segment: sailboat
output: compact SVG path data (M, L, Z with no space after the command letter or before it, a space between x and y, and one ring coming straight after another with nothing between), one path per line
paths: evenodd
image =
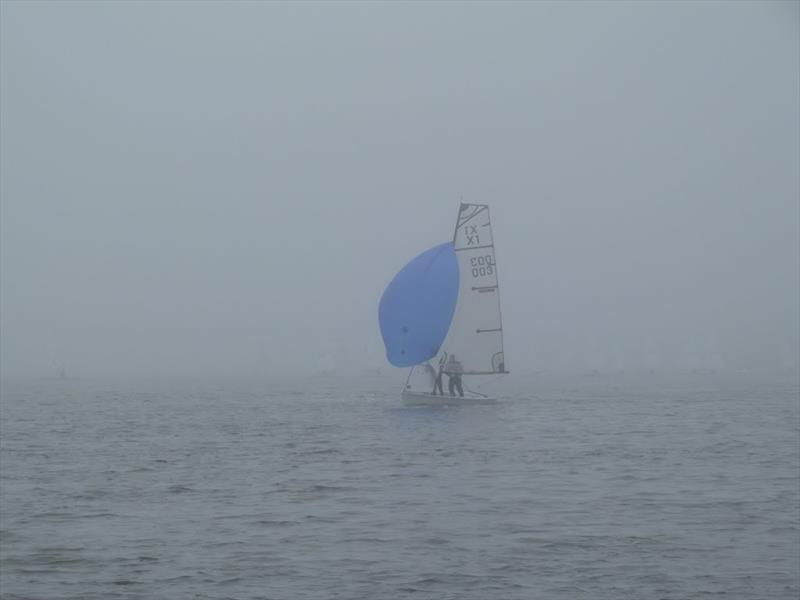
M495 398L464 388L463 397L444 383L444 393L434 394L435 379L439 376L447 383L448 373L459 372L465 380L472 380L472 376L507 375L503 349L503 336L497 268L489 209L488 205L461 203L452 240L433 247L414 258L398 272L386 288L379 302L379 323L389 363L396 367L411 368L402 393L403 402L408 405L467 404L495 402Z

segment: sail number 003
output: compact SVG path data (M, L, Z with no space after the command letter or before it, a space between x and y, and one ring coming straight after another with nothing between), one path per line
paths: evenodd
M494 258L490 255L485 256L471 257L472 274L474 278L494 274L494 264L492 260Z

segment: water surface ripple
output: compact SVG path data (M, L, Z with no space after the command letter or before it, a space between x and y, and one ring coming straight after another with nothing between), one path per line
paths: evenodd
M318 379L292 384L106 384L77 381L4 382L0 436L0 593L4 599L196 598L201 599L576 599L797 598L800 593L798 390L796 377L750 378L742 376L688 375L671 377L508 378L498 405L439 409L401 407L395 379Z

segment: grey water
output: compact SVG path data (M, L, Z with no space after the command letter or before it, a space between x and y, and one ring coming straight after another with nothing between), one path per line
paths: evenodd
M496 405L441 408L403 408L396 377L337 378L333 376L281 382L191 382L5 381L2 388L0 487L0 594L4 599L133 598L405 599L744 598L796 599L800 593L800 467L797 375L698 374L511 377L498 384L500 400Z

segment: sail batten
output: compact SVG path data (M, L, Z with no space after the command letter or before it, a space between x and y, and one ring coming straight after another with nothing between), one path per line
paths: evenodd
M494 248L493 244L488 245L480 246L461 248L456 248L455 251L457 252L469 250L474 250L488 248Z

